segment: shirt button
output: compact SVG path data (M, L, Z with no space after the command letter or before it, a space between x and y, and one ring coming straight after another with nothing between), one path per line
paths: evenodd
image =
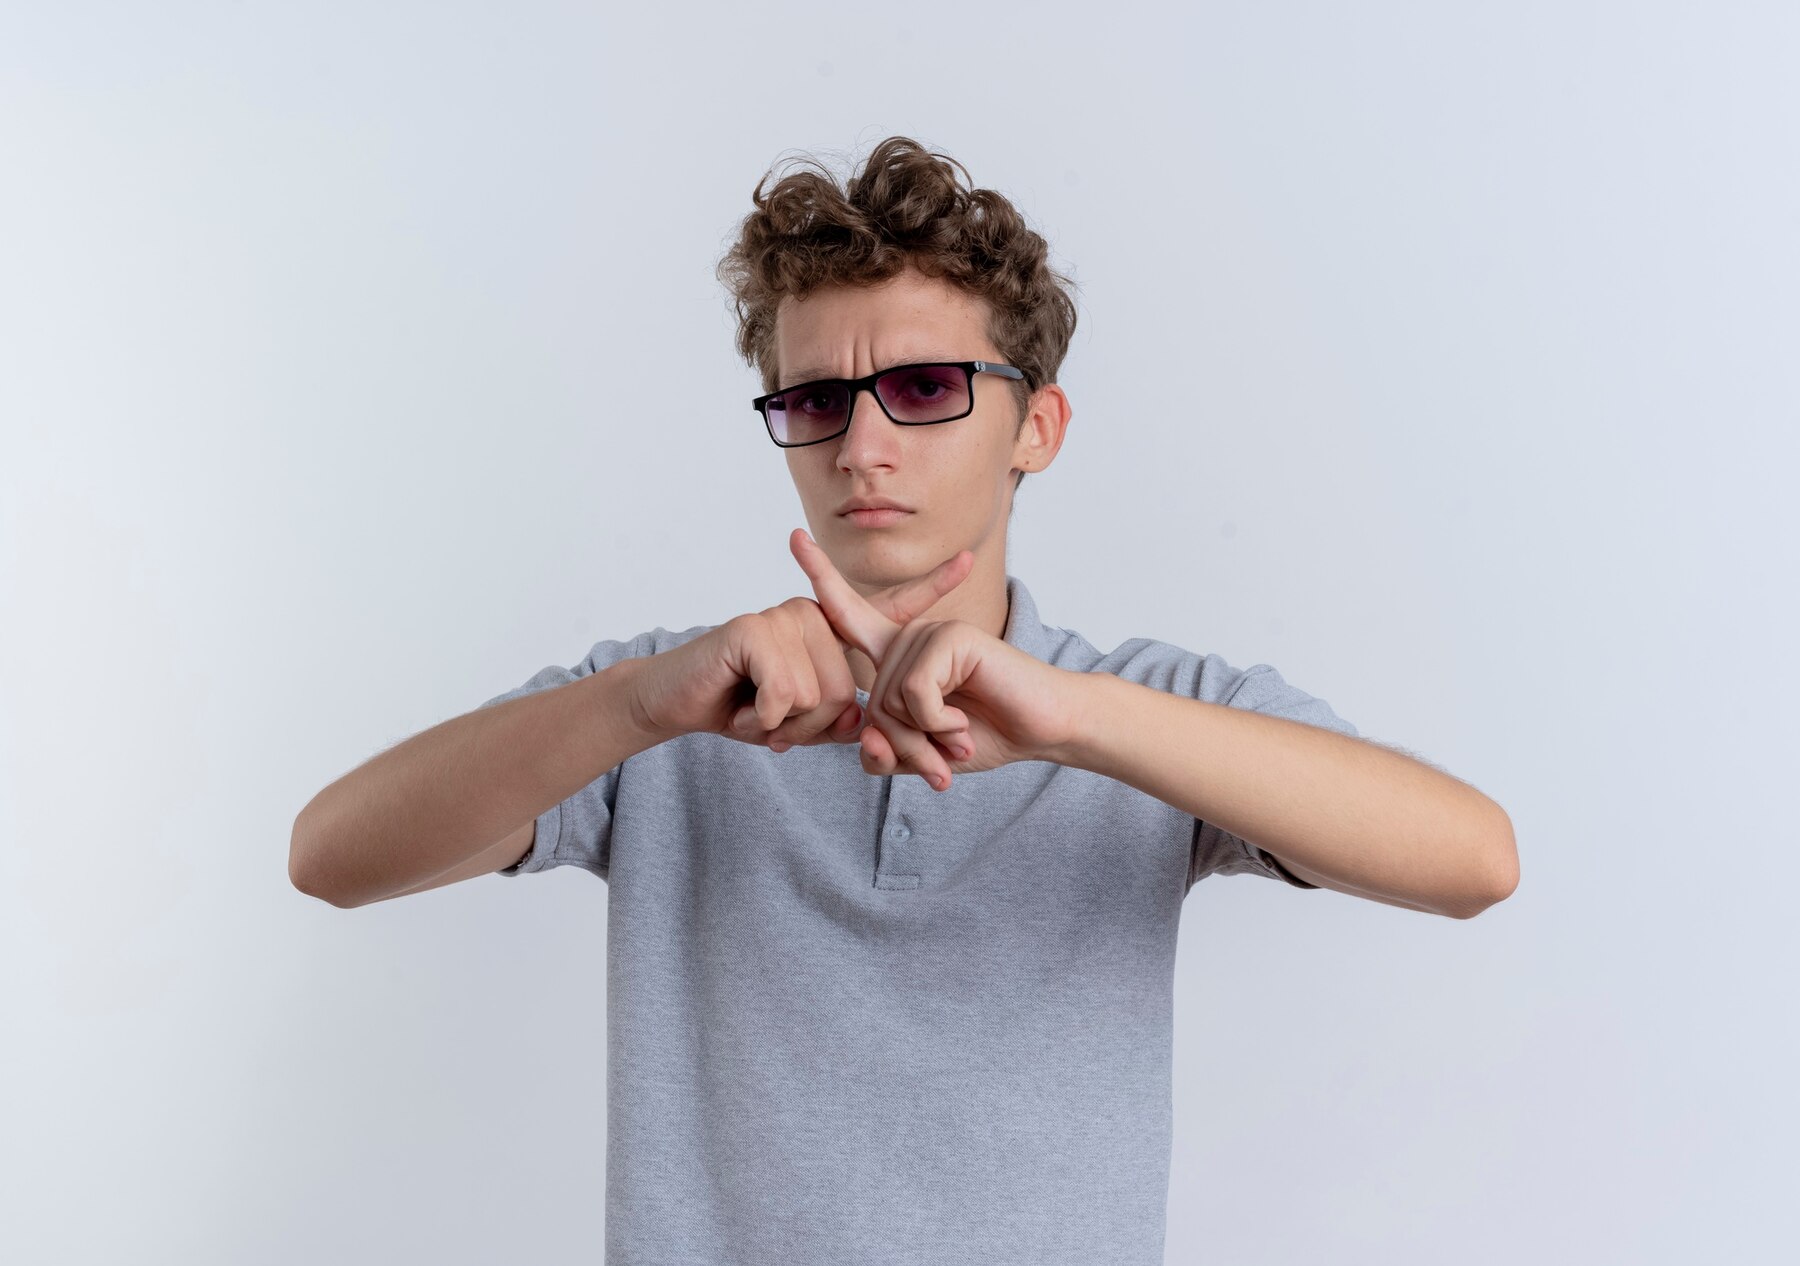
M908 827L902 824L892 828L890 833L892 837L899 840L903 840L909 837L910 831Z

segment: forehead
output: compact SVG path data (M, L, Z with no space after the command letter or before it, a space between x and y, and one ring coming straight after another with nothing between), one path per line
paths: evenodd
M849 374L866 364L872 369L917 360L994 358L987 327L988 304L945 280L928 277L910 268L874 286L822 286L801 300L786 295L777 307L775 342L777 376L783 383Z

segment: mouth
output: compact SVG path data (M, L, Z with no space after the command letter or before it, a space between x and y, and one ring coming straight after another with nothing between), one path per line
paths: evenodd
M875 508L873 509L854 509L844 512L839 517L858 527L872 528L892 525L908 517L912 512L908 510L889 508Z

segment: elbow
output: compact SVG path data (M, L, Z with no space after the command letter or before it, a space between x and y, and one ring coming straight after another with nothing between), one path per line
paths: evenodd
M308 895L312 895L309 890L310 880L310 865L300 832L301 818L296 818L290 838L290 846L288 864L288 877L291 885L297 890Z
M341 902L332 896L329 888L323 881L317 848L302 831L305 818L305 810L296 819L291 833L288 866L288 878L292 887L303 894L314 897L339 908L345 908Z
M1483 881L1472 899L1450 913L1460 919L1472 918L1513 895L1520 881L1520 867L1515 839L1508 819L1505 834L1499 841L1488 844L1481 853L1484 863L1482 870Z

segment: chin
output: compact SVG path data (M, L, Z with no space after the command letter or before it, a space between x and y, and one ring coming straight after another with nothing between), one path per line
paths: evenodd
M832 552L833 560L845 577L861 583L884 587L905 582L928 572L935 563L922 557L918 546L889 539L874 539L872 534L851 529L855 536Z

